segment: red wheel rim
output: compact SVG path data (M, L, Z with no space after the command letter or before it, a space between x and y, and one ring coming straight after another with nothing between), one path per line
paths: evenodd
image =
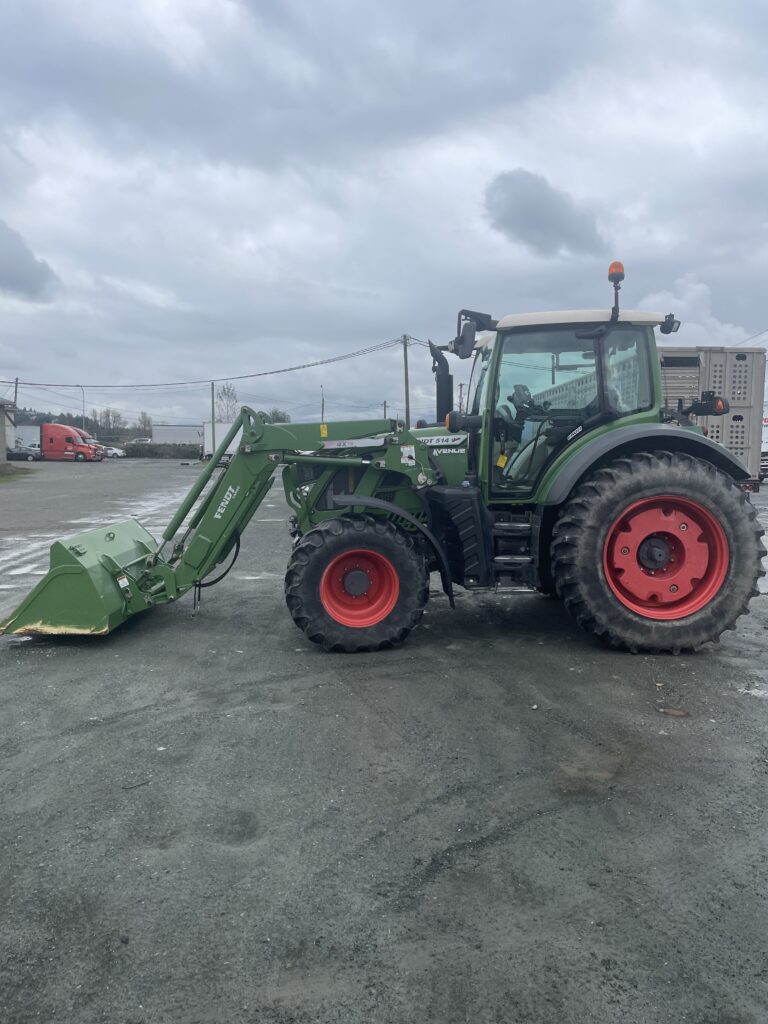
M707 605L720 590L729 568L729 546L723 526L712 513L697 502L679 496L661 495L632 503L618 516L609 529L604 547L603 561L605 577L612 591L623 605L639 615L656 620L673 620L692 615Z
M394 566L385 556L368 549L353 549L333 559L326 568L320 582L320 599L327 614L340 624L355 628L365 628L373 626L384 620L393 610L399 596L399 578Z

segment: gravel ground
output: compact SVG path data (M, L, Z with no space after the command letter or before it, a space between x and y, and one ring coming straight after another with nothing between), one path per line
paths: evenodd
M65 1021L69 1024L240 1024L487 1022L764 1024L768 1017L767 807L768 737L767 598L759 596L735 633L694 657L645 657L609 652L578 632L560 605L540 597L460 595L455 613L437 593L422 625L400 650L357 656L323 655L296 630L282 602L282 575L290 546L281 491L272 491L245 537L238 566L192 616L190 598L134 620L109 637L92 641L0 638L2 816L0 820L0 1022ZM50 539L133 513L158 533L196 474L195 467L129 461L92 465L41 465L19 481L0 483L0 606L14 605L44 571Z

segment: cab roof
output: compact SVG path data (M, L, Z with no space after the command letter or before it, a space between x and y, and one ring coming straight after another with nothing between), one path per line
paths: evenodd
M602 309L598 310L572 310L511 314L504 317L498 321L497 329L502 330L517 327L577 323L598 323L610 321L612 309ZM618 322L642 324L656 326L665 321L662 313L631 310L620 310Z

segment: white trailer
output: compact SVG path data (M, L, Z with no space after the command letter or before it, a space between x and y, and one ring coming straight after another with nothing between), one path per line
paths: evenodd
M763 348L719 347L669 347L660 348L663 399L666 406L675 408L680 400L685 407L701 396L702 391L712 391L729 401L730 412L720 417L698 417L698 424L707 429L709 437L720 443L745 464L753 480L759 480L762 442L762 429L766 363L766 352Z
M153 423L152 430L152 444L201 444L203 440L203 424L173 424Z
M40 425L16 425L15 430L15 441L16 445L30 446L39 447L40 441ZM9 441L9 448L13 446ZM13 427L10 432L13 433Z
M202 458L206 460L211 458L216 447L220 445L222 441L231 428L233 424L226 422L215 422L215 447L214 445L213 434L210 421L203 423L204 439L202 453ZM242 434L242 428L226 450L230 457L237 451Z

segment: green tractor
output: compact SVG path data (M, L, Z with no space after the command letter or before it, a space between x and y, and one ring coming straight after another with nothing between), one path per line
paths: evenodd
M105 634L133 615L214 584L224 577L238 555L241 534L268 491L280 466L295 540L284 583L288 609L299 629L327 651L370 651L401 642L419 621L429 597L429 572L437 571L452 607L455 587L484 592L538 591L561 599L581 627L618 649L675 653L695 649L733 627L755 593L764 551L754 509L740 484L749 474L741 463L704 435L689 417L727 413L727 401L709 392L687 409L664 409L654 329L668 335L680 326L673 316L618 309L622 264L612 264L608 275L615 289L613 309L512 315L499 319L462 309L455 339L445 347L430 345L437 381L437 425L408 428L389 420L277 425L245 407L158 542L134 520L107 526L53 544L50 572L0 628L0 633ZM466 412L452 410L452 379L446 353L474 360ZM238 451L221 469L223 455L239 435Z

